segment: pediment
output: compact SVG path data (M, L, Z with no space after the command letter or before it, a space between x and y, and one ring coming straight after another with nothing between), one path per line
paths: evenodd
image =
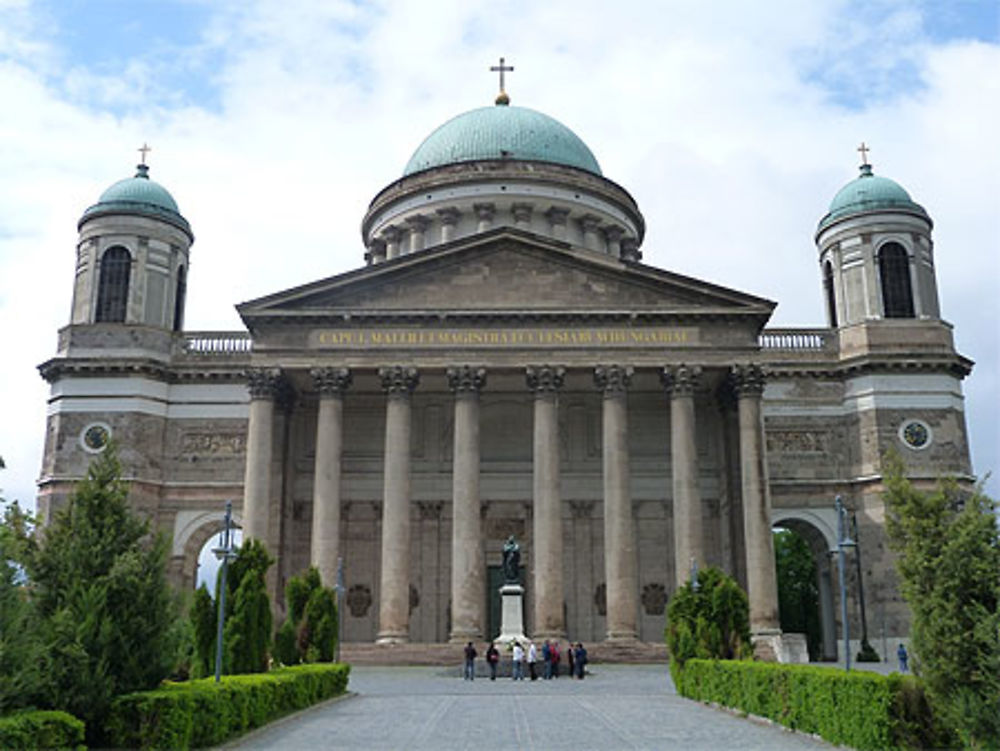
M660 313L769 313L775 305L767 300L639 264L628 263L516 231L506 230L456 246L434 248L239 305L244 320L261 316L316 315L352 313L518 313L654 311Z

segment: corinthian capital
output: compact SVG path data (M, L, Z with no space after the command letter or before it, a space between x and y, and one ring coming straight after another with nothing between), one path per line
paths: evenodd
M466 393L478 393L484 387L486 380L486 369L466 365L466 366L451 367L447 369L446 373L450 389L457 394Z
M766 378L763 370L759 365L751 363L732 365L729 378L732 388L738 399L748 396L760 396L763 392Z
M280 368L249 368L245 373L251 400L263 399L272 400L278 397L282 389L282 374Z
M319 393L321 398L342 396L352 383L352 375L350 370L346 368L328 367L320 367L309 370L314 386Z
M699 383L702 370L700 366L681 365L664 367L661 373L661 382L664 388L670 396L692 396Z
M563 366L527 366L526 371L527 386L538 395L555 393L562 388L566 370Z
M419 382L419 373L417 368L401 366L379 368L378 375L381 380L383 389L389 396L409 396L415 389Z
M603 392L605 396L621 395L626 392L633 374L633 367L614 365L600 365L595 367L594 374L594 381L597 388Z

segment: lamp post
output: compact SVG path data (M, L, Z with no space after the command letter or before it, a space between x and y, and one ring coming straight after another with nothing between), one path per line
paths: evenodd
M344 584L343 571L343 562L342 557L338 557L336 582L337 610L337 640L336 640L334 661L340 663L340 658L341 650L343 619Z
M218 604L217 634L215 662L215 682L219 684L221 673L224 623L225 619L225 601L227 585L227 574L229 561L236 556L233 551L232 518L232 501L227 499L225 508L224 529L220 535L219 546L211 550L222 563L221 576L219 583L217 600Z
M691 558L690 575L690 582L692 591L696 592L699 590L698 573L698 567L696 558L692 556Z
M849 538L846 520L846 514L841 495L836 495L835 500L835 507L837 515L838 537L838 567L844 638L845 660L845 670L849 672L851 663L850 646L850 631L848 617L847 595L845 579L845 549L855 547L856 543Z

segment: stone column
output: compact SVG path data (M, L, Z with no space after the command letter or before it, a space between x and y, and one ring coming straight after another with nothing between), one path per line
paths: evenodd
M739 425L741 478L747 565L747 579L751 628L757 634L780 633L775 563L771 527L771 508L766 463L761 403L764 386L763 372L757 364L735 365L731 372L733 388L737 396Z
M336 584L340 534L343 418L343 395L352 379L350 370L345 368L326 367L312 369L310 373L315 387L319 393L319 402L317 418L312 519L311 562L318 570L324 586L331 587Z
M600 239L599 235L600 217L590 214L586 214L579 219L581 225L584 247L593 251L600 251Z
M481 529L481 511L479 491L480 466L479 411L479 394L485 384L486 371L481 368L462 366L447 369L449 388L455 393L453 468L453 495L451 608L452 612L450 642L462 643L482 639L484 632L484 607L486 594L485 567Z
M607 254L618 259L621 255L621 242L624 232L623 228L615 225L604 228L604 233L606 241Z
M531 366L526 369L527 385L534 393L533 470L533 543L532 547L534 606L534 638L565 638L560 482L560 455L557 393L564 383L565 367Z
M514 203L511 207L512 213L516 227L529 230L531 229L531 219L533 211L533 205L529 203Z
M638 241L634 238L626 237L620 241L621 255L621 260L631 262L639 262L642 258L642 253L639 249Z
M545 212L545 216L548 218L550 226L550 236L556 239L566 240L566 227L569 210L553 206Z
M409 253L418 252L424 248L425 240L425 233L430 223L429 218L423 215L418 215L409 216L405 221L409 231Z
M398 257L400 253L401 230L395 226L388 226L382 233L382 238L385 242L386 254L386 259L391 260Z
M281 384L281 371L277 368L254 368L247 371L248 386L250 394L250 403L247 438L243 510L243 541L255 538L271 547L268 534L270 525L269 510L271 498L271 479L273 448L273 429L275 401Z
M382 239L376 238L371 241L368 253L366 254L365 258L369 265L377 264L386 261L386 242Z
M435 211L440 220L440 243L446 243L455 238L455 229L460 216L459 210L454 207L446 207Z
M661 380L670 399L671 435L671 461L673 493L673 517L675 564L676 585L681 586L689 579L693 560L703 569L705 565L701 500L699 491L694 393L700 376L700 367L683 365L664 368L661 374Z
M476 203L473 207L478 219L477 232L483 232L489 229L492 225L496 209L495 204L491 203Z
M383 501L379 625L376 641L380 643L400 643L408 641L409 633L410 545L410 462L411 396L419 381L419 374L415 368L397 366L379 369L378 373L387 396L384 466L384 492Z
M822 640L822 660L837 661L837 640L836 623L832 577L832 559L835 553L831 551L817 558L817 569L820 617Z
M603 428L604 544L607 640L612 641L635 641L638 637L638 557L635 526L630 493L627 412L627 388L632 375L632 368L613 365L595 367L594 377L596 385L603 393Z

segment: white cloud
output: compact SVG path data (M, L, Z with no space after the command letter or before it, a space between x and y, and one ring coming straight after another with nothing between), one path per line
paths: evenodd
M531 2L318 3L302 1L212 3L212 17L193 47L177 50L175 63L134 58L114 74L83 66L54 45L30 4L0 1L0 327L7 355L1 377L0 452L9 467L0 476L6 497L29 499L40 462L47 388L33 368L55 352L55 331L68 321L76 219L112 181L130 175L140 143L152 143L152 176L170 189L195 230L187 321L189 328L237 328L234 303L358 266L362 261L359 222L371 196L395 178L424 135L453 114L491 102L497 82L486 69L503 53L517 69L507 80L514 103L541 109L563 121L591 145L607 176L633 192L648 221L647 262L777 300L776 325L822 325L823 318L813 232L833 193L855 175L857 142L870 142L877 172L898 179L934 216L941 301L962 352L979 362L966 388L977 472L999 467L996 403L1000 403L997 327L1000 161L992 141L1000 126L998 82L1000 46L973 42L932 43L907 2L879 4L880 25L855 2L793 3L773 12L757 3Z

